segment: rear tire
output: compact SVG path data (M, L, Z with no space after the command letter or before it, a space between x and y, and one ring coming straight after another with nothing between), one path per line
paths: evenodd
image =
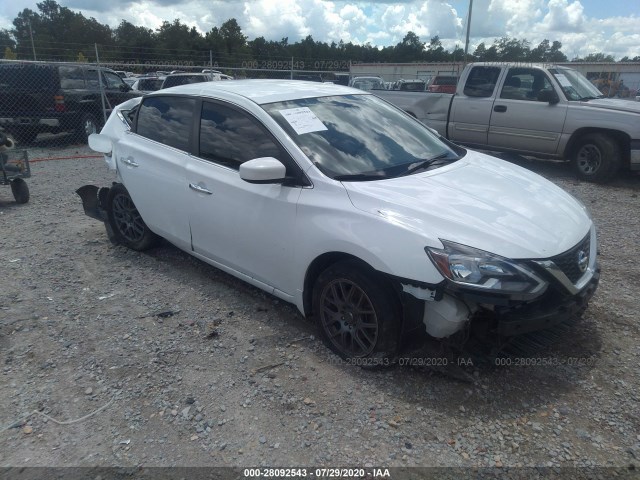
M109 225L112 229L113 239L120 244L137 251L141 251L146 250L156 245L160 238L148 228L137 209L128 192L124 186L120 184L116 184L110 188L107 198L107 214Z
M16 203L20 204L24 204L28 202L30 198L29 188L26 182L21 178L16 178L11 181L11 189Z
M594 133L583 136L579 139L575 148L572 160L574 168L578 177L583 180L600 183L608 182L619 170L621 163L621 155L620 146L614 138L606 134L600 133Z
M334 264L321 273L314 286L313 295L313 313L323 342L334 352L349 363L370 368L383 367L391 364L398 348L398 341L401 309L391 287L379 274L359 262L350 260Z

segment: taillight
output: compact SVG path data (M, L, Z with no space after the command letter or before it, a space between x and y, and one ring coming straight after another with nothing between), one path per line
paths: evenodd
M63 112L66 110L66 106L64 100L64 96L60 95L56 95L55 97L54 95L54 110L57 112Z

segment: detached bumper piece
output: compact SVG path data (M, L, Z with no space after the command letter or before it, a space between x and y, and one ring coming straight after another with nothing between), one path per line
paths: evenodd
M85 214L90 217L107 223L106 202L109 188L105 187L100 188L94 185L86 185L76 190L76 192L80 197L82 201Z
M85 214L90 217L99 220L103 222L105 226L109 240L114 244L118 243L108 218L107 209L107 199L110 188L108 187L98 187L94 185L86 185L76 190L82 201Z

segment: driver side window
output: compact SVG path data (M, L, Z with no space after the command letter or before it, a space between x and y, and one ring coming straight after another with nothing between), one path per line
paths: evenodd
M106 80L106 88L111 89L120 89L121 87L124 83L120 76L117 75L111 72L105 72L107 71L103 72L103 73Z
M200 157L235 169L239 169L240 164L252 159L262 157L274 157L286 164L282 150L258 122L243 112L213 102L203 102L201 116L199 142Z
M541 91L554 89L549 79L543 71L537 69L523 68L511 68L508 73L499 97L503 99L508 99L532 101L538 101L538 95Z

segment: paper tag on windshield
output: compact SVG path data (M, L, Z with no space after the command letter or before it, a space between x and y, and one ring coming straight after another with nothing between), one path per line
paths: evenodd
M555 76L557 80L558 80L562 87L572 87L572 85L571 83L564 74L556 74Z
M295 131L298 135L320 131L327 131L326 127L308 107L292 108L279 111Z

